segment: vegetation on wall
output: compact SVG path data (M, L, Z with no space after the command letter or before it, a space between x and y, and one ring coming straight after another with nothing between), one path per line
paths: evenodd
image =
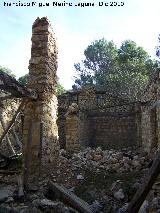
M23 76L19 77L18 81L23 85L26 85L28 80L28 76L30 75L26 74Z

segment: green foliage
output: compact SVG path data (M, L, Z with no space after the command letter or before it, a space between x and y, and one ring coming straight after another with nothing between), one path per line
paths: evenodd
M18 80L22 85L26 86L27 84L28 79L29 75L30 74L26 74L26 75L20 77ZM57 87L57 95L61 95L61 94L65 93L65 90L63 86L58 82Z
M59 83L57 85L57 95L61 95L66 92L65 88Z
M138 99L148 82L150 75L154 72L158 65L158 61L153 61L148 54L142 47L138 47L134 41L128 40L124 41L121 45L119 49L116 46L112 41L109 42L104 39L99 39L101 40L97 40L87 47L84 52L85 58L81 63L74 64L77 74L75 78L75 84L73 85L73 89L78 89L83 86L90 85L94 85L98 89L103 89L107 91L111 92L115 94L119 94L133 100Z
M14 73L8 68L7 68L0 66L0 71L2 71L6 73L12 77L16 78L14 77L16 77Z
M20 77L18 80L21 84L25 86L27 83L29 74L25 74L25 75Z

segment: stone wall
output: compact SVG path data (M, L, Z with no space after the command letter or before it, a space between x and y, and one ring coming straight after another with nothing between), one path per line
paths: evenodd
M85 146L100 146L106 149L111 148L117 148L131 146L140 146L145 150L143 151L149 152L154 149L156 150L160 148L160 70L157 70L154 74L146 88L142 97L137 103L129 103L128 101L104 92L102 91L97 91L93 89L85 90L69 93L63 96L63 98L60 97L59 100L61 111L65 112L67 110L67 106L73 102L77 103L79 107L78 121L79 123L78 127L79 129L79 141L80 145ZM65 128L64 118L62 122L61 118L58 123L63 123L63 138L60 137L60 142L62 138L64 148L66 135Z
M62 148L68 148L68 142L69 144L69 150L71 150L70 146L72 145L72 151L74 148L75 139L76 140L76 144L79 143L80 147L88 147L86 146L95 147L100 146L106 149L111 148L117 148L133 146L139 145L140 141L139 142L140 136L139 138L138 124L136 106L133 104L130 105L128 101L114 96L103 91L97 91L93 88L86 88L81 91L66 94L60 97L59 98L59 110L60 112L58 120L59 132L61 132L59 136L60 142L62 144ZM76 116L72 116L69 118L64 116L67 111L67 105L72 104L70 103L75 102L78 104L79 112ZM73 138L74 133L76 135L76 139ZM75 121L77 126L72 125Z
M29 81L27 87L35 91L38 95L38 99L35 101L30 100L27 104L24 113L24 144L25 160L29 159L29 167L34 173L38 167L39 169L40 163L43 167L48 165L56 159L58 155L59 146L58 141L58 130L56 122L57 118L57 99L56 95L57 77L57 49L55 37L50 23L47 18L37 18L32 27L32 42L31 57L29 67ZM40 138L40 123L43 123L43 140L41 145ZM31 135L32 139L29 143L29 132L32 125L32 130Z
M160 105L158 104L160 99L160 73L158 69L157 71L153 76L142 97L141 101L146 103L145 105L141 106L141 132L142 142L142 146L145 151L149 152L153 149L151 148L156 148L156 149L160 147Z
M74 152L78 152L80 150L79 135L79 119L77 115L70 115L66 117L66 149L69 151Z
M138 138L137 135L137 129L135 120L135 116L134 114L132 115L125 113L121 115L115 113L114 115L110 114L111 115L105 115L104 113L100 113L95 116L90 117L90 144L93 146L99 146L103 148L104 149L112 149L110 148L118 149L124 147L132 147L137 145Z

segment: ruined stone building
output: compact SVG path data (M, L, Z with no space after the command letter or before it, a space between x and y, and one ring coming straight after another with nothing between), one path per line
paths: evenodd
M55 37L50 23L47 18L37 18L32 27L32 39L31 58L29 62L29 78L27 86L30 90L36 91L38 98L34 100L27 101L24 113L23 138L25 158L30 160L30 162L35 162L33 170L35 171L39 164L46 165L46 163L52 162L58 154L59 147L58 140L58 130L56 122L57 116L57 99L56 95L57 75L57 49ZM30 134L32 138L32 142L29 146L28 138ZM29 131L29 126L33 127L31 133ZM41 132L41 123L43 126L43 131ZM29 157L27 153L31 153Z
M79 208L81 212L93 212L94 206L92 207L76 196L71 191L77 187L78 191L86 191L86 195L95 195L94 199L97 203L97 198L104 198L108 209L108 202L111 201L111 206L115 207L111 198L115 197L115 202L119 209L119 203L115 193L123 192L121 188L117 191L112 191L120 182L120 177L126 178L126 173L128 176L126 191L131 185L131 176L135 176L134 183L139 187L138 196L138 210L141 205L159 173L160 163L160 152L153 162L152 156L160 147L160 69L157 70L147 86L140 100L133 102L119 96L103 91L97 90L93 87L84 87L76 91L69 91L57 97L57 63L58 53L55 35L48 19L45 17L35 19L32 28L32 37L31 58L29 62L29 76L28 83L26 87L22 85L13 78L0 70L0 168L9 169L8 164L9 161L14 163L13 159L18 156L18 162L20 162L20 176L18 171L10 171L15 177L10 179L16 186L16 190L12 192L11 198L9 192L4 191L3 180L1 186L1 194L9 194L4 198L5 204L12 206L14 201L16 207L24 207L24 212L31 212L26 209L26 205L34 209L32 212L39 208L47 206L46 212L54 206L55 212L58 206L66 212L66 208L61 207L63 203L57 203L57 199L62 200L76 209L76 211L70 210L76 213ZM137 174L144 174L152 163L151 169L144 185L137 182ZM125 199L125 194L120 201L124 202L129 201L129 192ZM1 178L7 177L4 182L8 183L8 173L5 173ZM56 183L63 183L70 191ZM113 180L115 181L110 188L108 186ZM50 196L51 194L55 194L53 199ZM134 205L130 205L129 208L133 209ZM109 212L113 212L109 205ZM85 211L83 207L89 209L89 211ZM139 212L130 210L126 212ZM91 148L85 150L86 146ZM26 192L24 195L23 186ZM4 174L4 169L0 171ZM158 181L158 191L159 189L159 179ZM122 179L122 184L125 180L126 179ZM49 187L46 192L46 186ZM62 195L59 197L59 191ZM117 177L115 173L119 173ZM91 191L88 191L90 186ZM84 190L82 186L84 183Z
M116 149L124 147L141 147L148 152L153 148L159 148L160 144L160 104L159 100L160 96L160 70L157 70L147 87L140 101L132 103L126 100L107 93L104 91L97 91L92 88L89 90L83 90L75 92L69 92L59 97L59 114L58 118L59 134L59 139L61 147L74 151L79 147L84 147L88 146L95 147L100 146L105 149L115 148ZM71 103L76 103L78 106L78 112L66 115L67 110Z
M69 92L59 97L59 108L58 106L59 114L58 118L59 134L59 139L61 146L73 151L78 148L78 144L81 147L85 147L89 146L94 147L100 146L104 149L117 148L132 146L134 146L139 143L139 134L137 124L139 118L137 112L137 106L129 103L128 101L105 92L106 91L97 91L92 88L87 89L82 89L81 91L73 92ZM67 116L66 113L68 108L72 103L76 103L78 105L78 109L76 113L69 113Z
M26 103L24 111L23 136L24 151L30 149L32 161L37 162L41 154L43 165L47 162L52 162L58 154L59 147L64 148L70 151L77 151L84 147L95 147L100 146L104 149L128 147L143 147L144 150L149 151L154 147L159 148L160 140L160 116L159 101L160 95L159 76L159 69L156 74L146 89L142 98L139 102L132 103L127 100L106 92L107 91L97 91L93 88L83 88L78 91L68 92L58 97L58 101L56 96L57 74L57 49L55 36L50 23L47 18L37 18L32 27L32 39L31 58L29 64L29 80L27 88L36 92L38 99L29 99ZM7 126L8 119L6 115L9 117L14 114L9 105L5 107L1 107L1 114ZM27 148L29 134L29 128L33 126L32 135L33 142L31 147ZM43 137L40 132L40 126L43 122ZM3 129L1 125L0 132L2 135Z
M9 92L8 97L11 95L13 99L14 98L20 97L24 108L20 110L23 112L23 121L21 127L22 131L23 145L24 163L26 169L32 172L36 173L36 172L40 165L45 166L49 163L53 162L53 160L57 158L59 149L58 136L58 130L56 122L57 118L57 99L56 95L57 77L57 50L56 41L50 22L45 16L44 18L37 18L32 27L32 39L31 58L29 62L29 76L28 83L26 88L22 87L16 80L7 75L2 73L0 77L0 86L2 90ZM1 114L6 125L11 126L6 132L7 136L10 130L14 124L10 125L14 116L14 109L18 108L19 102L15 108L10 109L12 105L10 101L8 102L2 101L4 107L1 108ZM1 130L2 134L1 138L1 142L3 142L3 132L5 132L5 128L1 124ZM8 122L6 119L5 114L9 115L8 116ZM30 94L35 94L35 97L34 97Z

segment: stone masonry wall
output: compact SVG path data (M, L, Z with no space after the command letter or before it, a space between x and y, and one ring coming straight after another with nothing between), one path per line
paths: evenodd
M74 150L74 143L79 143L80 147L88 147L86 146L95 147L100 146L106 149L111 148L119 148L123 147L136 146L140 144L139 137L140 132L139 129L136 111L136 106L132 105L126 105L128 104L127 100L122 100L121 98L115 97L110 94L103 92L99 92L91 88L87 89L82 89L82 91L64 96L59 98L59 111L62 111L59 115L58 124L59 128L59 132L64 133L61 135L60 133L60 142L63 143L63 148L68 149L68 142L69 144L69 150ZM67 118L63 116L67 110L67 104L72 103L72 100L78 104L79 112L76 117ZM76 127L72 124L76 121ZM72 136L76 134L76 139ZM72 143L72 149L70 147ZM61 129L63 126L63 131Z
M97 113L97 116L94 116L89 119L91 119L90 124L90 128L92 131L90 134L90 143L97 147L99 146L103 148L104 149L112 149L110 148L118 149L124 147L132 147L137 145L138 138L137 135L137 129L135 121L135 115L128 115L126 116L125 114L121 116L117 114L112 115L108 115L106 116L102 114L98 115Z
M79 120L77 115L73 114L74 115L68 115L66 118L66 149L71 152L78 152L80 150L79 135Z
M147 102L146 105L142 106L141 109L141 131L142 145L143 149L147 152L150 152L152 148L159 148L160 146L160 108L159 104L157 104L160 99L160 73L158 69L157 71L154 75L153 78L150 83L147 87L145 91L141 100L141 101L146 102Z
M47 18L43 17L44 18L37 18L32 27L32 42L31 57L29 67L29 81L27 87L33 90L35 90L38 95L38 99L35 101L29 101L26 106L24 114L24 145L25 158L27 158L28 152L28 139L29 129L32 123L32 140L30 149L29 166L33 172L39 165L39 159L41 155L42 157L41 161L43 166L47 166L51 162L57 158L59 148L58 139L58 130L56 122L57 116L57 99L56 95L57 77L56 73L57 67L57 49L55 37L51 27L50 23ZM44 143L40 144L40 122L42 122L44 126L43 137L43 142Z

